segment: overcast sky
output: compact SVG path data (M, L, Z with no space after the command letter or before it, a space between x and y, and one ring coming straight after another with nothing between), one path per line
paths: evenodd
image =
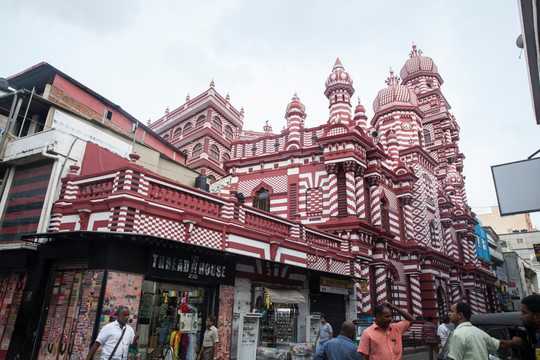
M384 89L390 66L398 74L407 59L413 42L435 62L444 81L442 89L461 128L460 148L466 157L464 170L469 203L478 213L497 203L490 166L525 159L540 148L540 129L533 116L525 58L514 43L521 30L516 0L390 1L274 1L244 0L187 2L175 0L102 0L84 1L62 0L3 0L3 38L0 77L8 77L42 61L47 62L112 101L143 122L160 118L168 105L172 110L184 103L187 94L193 97L206 90L213 78L216 90L224 96L230 92L232 106L245 108L244 129L261 130L266 119L277 133L284 127L284 110L295 91L307 108L306 126L316 126L328 120L328 103L323 93L325 80L338 56L354 81L355 95L361 98L369 116L373 116L372 103L379 90ZM533 222L540 228L540 213L534 213Z

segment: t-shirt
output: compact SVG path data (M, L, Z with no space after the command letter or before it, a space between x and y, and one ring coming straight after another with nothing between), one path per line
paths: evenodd
M205 347L210 347L214 346L214 344L218 342L218 332L217 327L213 326L205 331L202 346Z
M330 334L334 331L329 323L324 324L323 326L322 322L319 326L319 343L322 343L330 339Z
M427 321L422 326L423 341L430 344L434 344L438 343L437 334L437 329L436 325L431 322Z
M536 360L540 360L540 339L539 337L537 344L536 343L535 354L535 358Z
M455 328L452 336L449 341L449 350L448 357L449 357L455 360L471 360L488 359L488 351L494 351L498 350L500 344L499 340L493 338L483 331L474 326L469 322L464 322Z
M443 348L445 344L451 332L451 331L447 325L443 323L438 326L437 333L441 340L441 345Z

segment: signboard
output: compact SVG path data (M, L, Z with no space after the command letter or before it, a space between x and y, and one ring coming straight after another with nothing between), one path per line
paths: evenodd
M52 125L52 127L82 139L93 143L125 158L127 158L132 150L132 145L121 140L87 123L65 113L55 110Z
M503 268L501 267L497 267L496 270L497 277L500 281L507 282L507 279L506 274Z
M535 252L536 260L540 262L540 244L533 244L534 252Z
M151 257L150 262L150 272L154 275L167 277L171 277L205 283L229 285L234 285L236 268L234 264L220 258L203 255L185 253L175 256L154 253Z
M322 292L338 294L347 295L352 294L354 288L354 284L352 281L348 280L335 279L327 277L320 277L320 291Z

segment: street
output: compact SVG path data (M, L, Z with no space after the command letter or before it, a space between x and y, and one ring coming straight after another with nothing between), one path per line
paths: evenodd
M428 354L426 350L417 353L407 354L406 353L403 357L403 360L427 360L428 358Z

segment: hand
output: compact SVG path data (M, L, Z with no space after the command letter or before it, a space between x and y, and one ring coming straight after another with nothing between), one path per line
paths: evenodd
M511 341L513 347L519 347L523 346L523 342L522 338L518 336L514 336Z
M387 306L391 309L396 310L397 308L396 306L389 302L384 302L381 304Z

